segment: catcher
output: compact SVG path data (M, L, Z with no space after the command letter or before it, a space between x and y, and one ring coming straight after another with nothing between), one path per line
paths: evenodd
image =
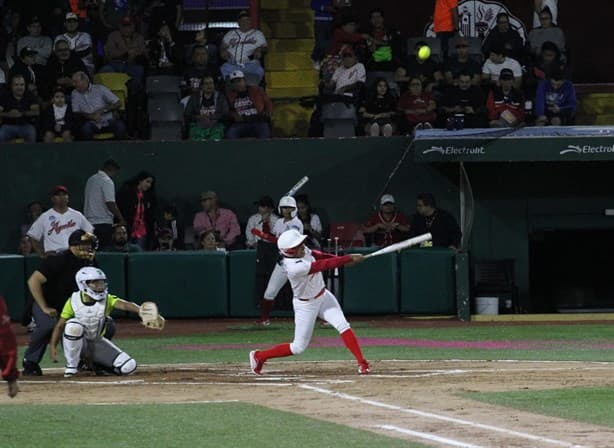
M57 345L62 334L63 346L66 363L64 377L71 377L77 374L80 361L83 357L90 364L96 363L111 373L118 375L128 375L134 372L137 366L136 361L107 339L103 337L106 329L105 321L114 308L125 311L138 313L144 326L151 328L162 330L165 322L163 317L159 315L156 304L152 302L145 302L140 306L132 302L128 302L108 293L107 277L101 269L93 267L83 267L77 273L75 278L79 291L74 292L64 305L59 319L53 331L50 344L51 360L57 361Z

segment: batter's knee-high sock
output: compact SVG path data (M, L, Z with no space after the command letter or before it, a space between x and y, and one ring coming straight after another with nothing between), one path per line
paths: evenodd
M256 356L258 360L263 362L271 358L275 358L291 356L292 354L289 343L284 343L275 346L267 350L258 351Z
M262 299L261 302L261 321L265 321L269 320L271 311L273 306L273 300Z
M352 329L351 328L341 333L341 337L345 345L351 352L355 357L357 361L361 364L367 362L364 358L358 341Z

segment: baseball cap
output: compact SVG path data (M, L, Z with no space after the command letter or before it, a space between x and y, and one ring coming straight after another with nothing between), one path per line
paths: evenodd
M217 194L213 191L206 191L201 193L200 198L201 200L212 199L217 199Z
M243 72L239 70L234 70L229 76L230 81L237 79L243 78L245 77Z
M508 68L501 69L499 79L507 80L511 80L514 79L514 75L512 70Z
M380 205L384 205L388 203L390 203L394 204L395 202L395 201L394 197L390 194L383 194L380 200Z
M123 16L121 20L121 25L126 25L124 26L132 25L133 23L133 21L131 17L129 16Z
M69 192L67 188L65 186L61 185L56 185L52 190L52 196L55 195L59 194L57 193L62 193L69 194Z
M78 20L78 16L73 12L69 12L65 15L65 19L66 21L71 20Z
M457 48L460 47L468 47L469 45L469 44L468 40L463 37L459 37L456 41L455 45Z
M237 20L239 20L244 17L251 17L248 11L247 10L243 10L238 13Z
M37 55L38 53L39 52L30 47L25 47L20 50L19 55L22 58L29 56Z
M77 229L70 234L68 244L69 242L69 246L73 246L82 244L82 243L86 242L86 238L83 237L88 234L87 232L81 229Z
M255 205L273 208L275 208L274 202L272 198L269 196L262 196L260 199L254 202Z

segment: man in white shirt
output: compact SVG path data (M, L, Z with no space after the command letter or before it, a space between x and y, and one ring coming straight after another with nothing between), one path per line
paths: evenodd
M230 31L223 37L220 52L222 58L227 60L220 68L223 78L227 79L231 73L237 70L241 71L246 75L246 79L250 85L259 85L264 75L264 70L260 62L261 57L267 48L267 41L262 32L252 28L252 23L250 15L247 11L240 11L238 18L238 22L239 28Z
M522 68L519 63L519 62L512 58L506 56L502 46L493 46L490 51L490 56L485 62L482 68L482 79L496 85L499 85L499 77L502 69L508 69L512 70L514 77L513 87L520 88L522 84Z
M358 61L352 49L345 49L342 54L343 57L341 66L336 69L331 78L331 83L334 84L334 93L339 95L350 94L358 90L360 86L365 84L366 80L366 71L364 65Z
M35 64L46 65L52 52L52 39L48 36L42 34L42 26L38 16L33 16L27 24L27 28L28 34L20 38L17 42L17 54L19 54L23 48L30 48L36 51L35 60Z
M84 214L86 218L94 227L94 232L98 239L100 247L106 247L112 244L113 223L115 218L119 224L125 225L124 219L116 203L115 188L112 178L116 176L119 171L120 167L116 161L110 159L104 162L102 169L90 177L86 183L84 199Z
M258 241L262 241L262 239L252 233L253 228L266 233L271 233L276 223L279 218L273 211L275 207L272 198L269 196L264 196L254 203L258 206L258 213L254 214L248 219L245 232L246 240L246 245L248 249L256 249ZM271 244L268 241L267 244Z
M558 0L534 0L534 12L533 27L539 27L540 25L539 15L542 10L547 7L550 11L552 15L552 23L556 26L558 26Z
M59 185L52 190L51 202L52 200L52 208L41 214L28 230L27 235L30 239L35 250L40 256L53 255L65 251L69 249L69 237L72 232L79 229L89 232L93 232L93 227L87 220L84 215L68 206L69 200L69 192L65 186Z
M91 37L88 33L78 31L79 23L78 17L74 12L69 12L66 14L64 24L66 32L57 36L54 42L54 46L60 40L65 40L69 45L70 50L80 57L90 74L93 74L95 68L93 56L93 46Z

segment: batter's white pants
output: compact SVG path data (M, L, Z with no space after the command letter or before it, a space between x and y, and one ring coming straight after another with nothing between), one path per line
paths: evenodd
M329 323L337 330L340 334L349 329L350 325L346 319L342 310L335 296L330 291L326 290L319 298L307 301L303 301L296 298L293 299L293 305L295 316L295 332L294 339L290 346L291 351L295 355L302 353L308 346L311 340L316 320L319 317Z
M284 268L277 262L274 269L268 282L267 287L264 293L264 300L274 301L279 292L288 280L287 274Z

